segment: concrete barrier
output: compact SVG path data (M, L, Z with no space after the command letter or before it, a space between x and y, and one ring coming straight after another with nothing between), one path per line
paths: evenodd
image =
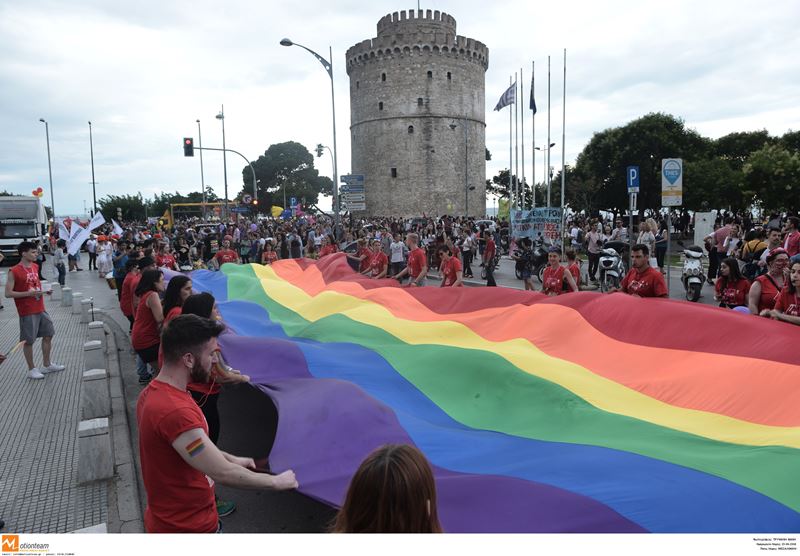
M84 343L84 370L99 369L105 369L106 367L105 351L103 349L103 342L96 340L92 340Z
M92 321L91 314L93 306L93 298L86 298L81 300L81 323L88 323Z
M111 431L108 418L99 418L80 421L78 428L78 448L79 456L77 473L79 484L106 479L113 477L113 460Z
M81 418L85 420L103 417L109 417L111 414L111 400L109 388L108 374L106 369L99 368L95 368L83 372L82 378L81 397Z
M62 287L62 307L71 307L73 300L72 292L72 288L67 286Z
M51 300L54 301L61 301L62 297L62 289L61 291L62 286L56 282L52 284L52 289L53 293L51 295Z
M72 292L72 314L76 315L80 315L81 311L81 303L83 295L81 292Z
M88 327L89 331L88 334L88 340L93 341L91 340L101 341L101 342L105 350L106 341L104 323L96 320L89 323Z

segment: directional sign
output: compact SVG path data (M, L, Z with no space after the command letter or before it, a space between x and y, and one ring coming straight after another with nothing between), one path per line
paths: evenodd
M344 199L346 203L357 202L364 202L365 200L365 194L361 193L362 194L353 193L349 193L344 196Z
M243 207L239 206L241 207L232 207L229 209L231 212L238 213L247 213L250 211L250 207Z
M352 203L347 203L345 206L346 210L353 211L362 211L366 210L366 206L363 202L361 203L356 202Z
M683 164L682 159L673 158L675 159L662 159L662 207L678 206L682 206L682 192Z
M639 176L639 166L628 166L627 169L627 183L628 193L638 193L640 185Z
M343 175L339 177L341 182L350 185L364 185L364 175Z

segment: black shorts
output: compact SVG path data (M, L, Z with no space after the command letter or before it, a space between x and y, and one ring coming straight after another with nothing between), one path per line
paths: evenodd
M157 362L159 353L160 343L140 350L136 350L137 355L142 359L144 363L150 363Z

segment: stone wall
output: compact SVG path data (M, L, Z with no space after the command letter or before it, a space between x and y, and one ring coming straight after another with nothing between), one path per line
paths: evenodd
M485 214L485 71L488 66L488 50L482 43L456 34L456 22L451 16L438 12L412 11L388 15L378 22L378 37L357 44L347 51L347 70L350 77L352 173L365 175L367 213L377 215L463 214L465 205L465 124L467 129L466 149L467 187L476 187L468 193L470 215Z

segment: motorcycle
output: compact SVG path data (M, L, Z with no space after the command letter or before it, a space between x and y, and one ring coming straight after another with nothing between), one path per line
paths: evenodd
M497 249L491 263L494 269L498 268L499 264L500 264L501 256L500 252ZM487 276L486 275L486 265L483 263L480 264L481 270L481 278L485 280Z
M547 259L548 255L547 251L544 247L543 241L538 240L534 243L529 263L531 269L531 273L537 277L540 283L543 283L543 272L547 265ZM519 264L515 264L515 274L517 279L522 279L522 268ZM522 252L518 250L516 254L518 256Z
M684 246L682 241L677 242L683 248L684 259L682 273L682 281L685 291L685 296L688 301L693 302L697 302L700 297L705 276L702 260L703 256L703 251L702 247L694 245Z
M608 292L611 288L619 288L622 280L626 273L626 268L623 259L623 254L628 248L627 243L616 241L608 241L604 245L599 257L598 267L599 273L600 291L604 293Z

